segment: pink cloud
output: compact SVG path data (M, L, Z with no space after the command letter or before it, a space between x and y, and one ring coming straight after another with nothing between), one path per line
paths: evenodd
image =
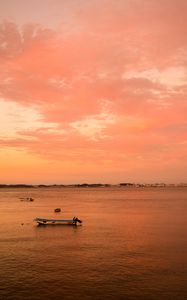
M106 164L105 159L107 154L109 167L119 170L121 160L123 167L127 165L135 168L143 163L151 166L151 157L155 168L157 160L162 161L176 158L180 166L186 150L187 78L185 71L187 59L185 54L187 49L186 36L187 5L185 1L117 1L110 0L106 2L94 1L79 1L79 6L72 2L66 9L69 13L65 24L59 24L58 29L47 29L42 25L28 23L23 26L18 26L12 22L6 21L1 23L0 30L0 60L1 64L0 83L0 97L8 102L12 101L25 107L37 106L42 124L36 128L18 130L19 138L1 138L1 147L23 147L30 153L43 157L91 162L94 158L96 164ZM48 127L48 123L55 123L54 127ZM62 5L58 1L58 8Z

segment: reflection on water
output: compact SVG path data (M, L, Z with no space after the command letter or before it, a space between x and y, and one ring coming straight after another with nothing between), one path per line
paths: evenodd
M186 234L187 222L186 218L187 208L187 188L142 189L109 188L87 189L53 188L51 189L0 189L0 209L1 213L0 224L0 299L6 300L13 299L70 299L80 298L85 299L127 299L156 300L187 299L186 279L187 275L187 239ZM58 218L71 218L75 215L84 221L82 226L38 226L32 221L36 217L56 218L57 216L54 212L54 207L61 207L62 212L58 214ZM20 202L19 197L34 197L35 202Z

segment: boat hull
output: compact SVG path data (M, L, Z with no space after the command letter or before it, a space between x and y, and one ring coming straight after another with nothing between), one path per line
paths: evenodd
M37 218L33 220L39 224L37 225L42 225L46 226L47 225L75 225L73 226L77 225L75 221L73 219L71 220L72 219L68 220L64 220L48 219L41 218Z

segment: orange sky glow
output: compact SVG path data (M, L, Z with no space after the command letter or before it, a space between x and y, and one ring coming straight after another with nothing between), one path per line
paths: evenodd
M0 167L0 183L50 183L114 183L125 182L148 183L157 182L174 183L187 182L187 10L187 0L89 0L36 0L29 1L21 0L0 1Z

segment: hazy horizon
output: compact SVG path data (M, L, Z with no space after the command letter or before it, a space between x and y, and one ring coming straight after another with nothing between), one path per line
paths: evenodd
M132 185L133 186L145 186L158 185L172 186L176 185L177 186L182 185L186 186L187 184L187 182L181 182L175 183L169 182L171 183L167 183L160 181L158 182L119 182L115 183L105 182L77 182L71 183L73 182L67 183L60 182L58 183L53 182L49 183L26 183L22 182L12 183L4 183L0 182L0 187L3 186L25 186L38 186L42 185L51 186L56 186L54 185L61 186L75 186L94 185L98 185L121 186L127 186L127 187Z

